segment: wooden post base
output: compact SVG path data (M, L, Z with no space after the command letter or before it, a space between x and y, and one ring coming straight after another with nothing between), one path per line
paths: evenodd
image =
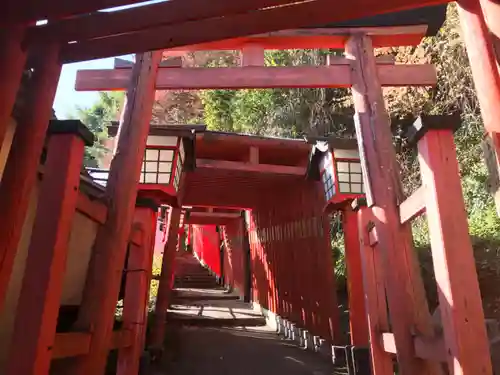
M367 323L369 335L369 343L371 359L371 367L373 375L394 375L393 362L391 355L384 350L380 338L381 332L389 331L389 326L385 290L385 276L383 272L383 261L379 249L375 248L370 239L370 229L372 228L373 218L371 210L363 205L359 205L354 209L358 211L357 216L357 223L359 230L359 236L361 263L363 272L362 275L364 294L366 305Z
M362 278L362 270L360 248L360 242L358 236L358 221L356 212L353 211L350 206L346 206L343 210L343 225L345 249L345 258L347 273L347 282L349 301L348 305L349 311L351 345L358 346L368 346L368 328L365 307L365 301L363 288L363 284L359 282Z
M173 274L173 263L175 256L178 243L179 227L181 213L181 209L172 207L169 213L167 228L168 232L167 241L165 244L158 293L155 308L153 325L152 326L151 335L148 346L156 350L161 350L163 346L168 305L169 305L169 297L171 289L171 285Z
M146 205L139 204L134 215L134 229L140 233L141 245L131 243L126 272L126 282L123 313L123 329L131 332L132 342L130 346L119 350L117 370L117 375L137 375L139 371L140 359L144 349L147 324L147 308L151 278L156 226L157 206L153 204Z

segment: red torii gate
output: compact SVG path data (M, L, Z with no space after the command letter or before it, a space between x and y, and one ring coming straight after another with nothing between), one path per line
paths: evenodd
M400 194L400 183L394 176L397 170L394 152L392 148L389 120L384 108L381 89L381 81L385 77L379 73L388 65L378 65L373 55L371 39L360 31L348 36L347 57L351 73L344 84L333 81L330 85L352 85L357 117L356 125L358 136L362 143L363 163L369 205L373 207L373 220L385 259L385 284L389 306L393 333L380 331L371 340L372 346L382 339L385 352L396 352L387 342L393 339L397 348L398 363L404 374L419 374L423 371L434 374L442 373L439 362L447 359L419 353L415 354L414 326L418 329L417 340L434 340L429 312L425 301L422 280L416 272L416 262L414 258L410 234L407 224L400 222L397 202L403 203L404 198ZM458 362L449 360L450 369L466 373L489 367L488 348L484 326L480 301L476 301L472 318L481 343L467 349L471 351L481 350L480 361L476 362L467 361L459 348L471 344L465 333L460 337L445 336L447 345L457 349L452 350L452 358L462 358ZM281 85L288 87L303 87L307 83L299 81L303 78L269 68L252 66L231 69L236 72L240 70L247 72L259 68L260 76L271 70ZM450 293L457 298L461 295L470 300L479 294L475 272L469 270L466 280L460 287L447 290L440 294L444 298ZM206 72L217 78L212 81L199 83L193 87L193 83L176 82L161 88L209 88L221 81L220 68L188 70L189 71ZM114 80L101 72L80 74L79 85L85 87L87 78L99 88L123 88L122 84L108 85ZM254 76L254 81L237 82L230 85L230 77L221 86L227 88L274 87L271 79L268 86ZM251 51L242 51L250 57L242 59L263 66L263 49L253 47ZM445 330L457 332L464 323L459 317L451 318L452 325L444 326ZM444 258L443 263L436 263L436 274L444 273L443 280L449 279L448 270L440 268L449 262ZM413 74L412 79L402 80L400 84L412 84L423 76ZM277 311L277 299L273 292L270 306L273 311ZM292 312L293 320L309 322L311 318L304 316L300 318ZM441 299L442 309L451 308L446 299ZM462 250L471 254L471 249L464 240ZM371 126L376 126L377 138L371 138ZM437 142L433 147L435 153L444 147ZM127 72L121 68L117 73L119 79ZM464 220L463 216L454 215L452 221ZM269 239L270 233L263 232L264 242ZM177 69L181 75L183 68L159 68L164 69ZM341 67L345 66L346 60L337 62ZM156 79L157 88L161 78L160 74ZM429 84L429 80L424 78L422 83ZM391 187L387 189L376 188L380 186ZM270 276L276 271L267 270ZM373 357L374 362L382 359ZM222 69L223 77L227 70Z

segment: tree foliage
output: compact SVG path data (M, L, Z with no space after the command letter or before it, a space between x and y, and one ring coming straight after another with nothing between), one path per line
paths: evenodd
M215 130L232 131L251 134L292 137L313 134L317 135L330 134L353 134L353 129L338 121L338 114L351 113L349 93L347 89L313 89L302 88L298 89L250 89L234 91L230 90L206 90L200 94L204 105L204 119L209 129ZM265 58L266 66L324 65L328 55L339 55L340 51L314 50L285 50L283 51L266 51Z
M93 133L95 137L94 145L85 149L84 162L85 166L90 167L98 167L99 160L108 152L111 152L105 147L104 143L108 137L107 128L111 121L116 121L124 100L124 92L99 92L99 99L88 109L77 108L77 114L79 118L89 129Z

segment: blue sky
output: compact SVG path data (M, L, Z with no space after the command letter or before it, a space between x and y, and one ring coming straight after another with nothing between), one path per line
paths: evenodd
M90 107L98 98L98 92L78 92L74 89L77 70L90 69L112 69L113 67L114 58L107 58L105 59L101 59L69 64L65 64L62 70L57 89L53 107L56 113L57 119L66 119L77 113L76 112L77 107L84 108ZM124 59L133 60L133 55L119 56Z
M66 119L76 112L77 107L85 108L91 106L98 96L97 92L77 92L74 90L76 74L77 70L82 69L104 69L113 67L113 58L109 58L107 59L95 60L64 65L62 71L59 82L54 102L54 108L57 118L62 119Z

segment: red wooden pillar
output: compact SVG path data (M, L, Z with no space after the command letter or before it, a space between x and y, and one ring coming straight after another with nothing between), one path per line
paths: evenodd
M391 323L395 339L400 372L405 375L442 374L440 364L418 359L414 355L413 335L414 331L430 336L434 333L423 284L413 246L410 225L400 223L398 202L402 202L404 198L391 134L389 117L386 111L370 38L363 35L356 35L351 37L346 46L347 57L352 61L351 66L353 85L352 89L355 111L355 123L358 143L362 148L362 164L365 180L368 203L372 209L374 222L376 226L381 250L384 254L387 283L387 294L391 317Z
M0 29L0 82L2 82L0 89L0 148L2 147L8 124L13 109L20 84L23 70L25 66L26 54L22 46L25 28L24 26L13 26Z
M112 337L112 331L122 272L135 209L140 171L148 134L154 97L158 65L161 60L162 52L152 52L136 56L136 62L133 67L130 85L127 95L127 103L120 126L117 151L113 159L106 188L106 198L108 205L106 222L98 230L91 258L78 319L75 328L93 333L89 354L75 358L69 366L67 372L76 375L100 375L104 372Z
M358 228L357 215L348 205L342 210L345 251L345 257L347 273L348 302L350 326L350 336L351 344L357 346L368 346L368 328L365 307L363 284L359 281L362 280L362 270L359 238L358 233Z
M277 300L277 309L276 314L281 317L285 316L284 315L283 298L283 288L282 249L282 237L280 231L280 223L278 215L278 210L274 204L271 208L272 222L272 226L274 241L275 256L276 278Z
M272 268L273 266L272 261L272 257L269 234L269 213L267 209L265 210L260 210L259 214L261 231L261 237L262 251L263 255L262 260L263 266L265 270L265 274L266 300L266 304L265 308L269 310L269 311L273 311L274 307L274 284Z
M324 338L335 344L339 344L344 342L344 336L340 327L340 314L338 306L336 277L335 272L335 266L332 254L331 240L330 233L329 218L322 212L323 208L324 196L323 188L320 184L316 189L317 193L316 197L317 211L317 219L314 230L320 232L316 235L320 237L320 243L318 249L322 255L318 262L324 265L324 274L326 278L325 283L325 287L322 288L324 297L326 299L328 323L328 336Z
M303 269L304 265L301 261L301 257L300 248L297 246L295 225L294 224L296 219L297 207L289 203L290 201L291 192L289 191L287 195L288 217L287 225L288 229L288 246L290 257L288 264L288 271L291 277L292 313L293 311L291 322L298 324L304 324L305 320L305 313L303 304L301 283L303 279Z
M295 204L290 206L289 227L290 236L289 241L289 248L292 256L289 271L292 276L292 285L295 309L295 315L293 323L305 325L305 307L302 293L304 273L304 265L302 258L301 248L297 245L297 235L295 223L297 219L298 208ZM291 190L288 196L288 205L293 196Z
M389 325L387 313L387 308L385 292L383 265L383 260L379 249L372 247L370 240L369 231L371 228L370 224L373 219L371 209L366 208L366 204L360 204L360 200L356 200L353 205L356 210L359 210L357 214L357 225L359 229L358 233L362 267L362 281L366 306L366 313L369 336L372 375L394 375L393 361L390 354L384 351L380 337L380 332L389 332Z
M331 262L325 262L329 249L325 244L322 228L322 212L317 210L317 202L311 202L316 196L311 197L310 190L304 187L303 191L304 203L308 208L307 213L304 217L304 229L309 248L310 258L309 262L310 272L308 290L312 312L313 326L319 336L331 342L332 338L330 334L329 323L331 316L331 301L330 296L336 291L331 289L329 273L333 273L333 269L330 268Z
M273 227L273 223L272 206L268 206L266 214L267 218L267 241L268 263L270 267L270 274L272 302L272 309L270 305L270 311L276 314L278 310L278 301L277 274L276 251L275 245L276 245L274 237Z
M420 129L424 129L432 122L434 126L432 130L428 130L418 142L419 159L423 186L426 191L425 199L433 262L438 291L440 310L444 333L449 372L456 375L467 374L492 374L489 349L479 286L464 204L459 171L452 131L446 123L437 124L436 121L460 121L452 117L448 119L440 116L435 118L423 117L417 121ZM441 129L433 130L441 125Z
M304 228L305 224L314 220L314 210L307 198L308 189L299 187L295 189L298 196L296 205L299 210L298 214L295 219L295 227L297 238L296 242L302 253L302 259L301 264L304 272L301 284L302 290L302 297L305 307L305 323L303 327L319 333L321 324L321 315L318 308L323 302L320 295L322 290L316 287L321 284L321 275L316 274L322 272L317 260L318 255L317 240L315 236L308 237Z
M117 375L137 375L139 371L139 365L141 356L144 350L144 343L147 325L147 306L149 298L149 292L152 269L152 262L154 249L156 228L156 223L158 208L156 204L151 201L142 200L136 203L137 207L134 216L134 225L135 229L140 231L141 235L141 245L130 243L130 250L127 264L126 277L126 282L123 313L123 329L128 330L132 332L132 345L119 350L117 369Z
M6 374L19 375L47 375L49 370L56 328L64 277L69 238L77 201L84 146L93 144L93 135L79 120L51 121L47 158L44 167L45 171L39 192L40 197L30 243L16 317Z
M257 276L256 261L256 250L255 245L256 239L254 217L254 210L248 212L248 221L247 223L249 244L250 250L250 265L251 275L250 279L251 291L251 295L250 297L252 302L257 302L256 285L255 281Z
M26 104L18 122L12 145L0 186L0 310L3 305L14 261L33 187L36 181L39 164L48 126L52 113L52 106L61 70L61 66L58 60L59 48L54 45L47 45L42 53L38 54L29 90L26 94Z
M169 302L169 297L171 289L171 283L173 267L173 263L175 256L178 243L181 209L172 207L170 210L168 218L168 234L164 249L161 273L160 278L157 298L155 307L154 318L149 346L156 349L161 349L163 346L167 313Z

